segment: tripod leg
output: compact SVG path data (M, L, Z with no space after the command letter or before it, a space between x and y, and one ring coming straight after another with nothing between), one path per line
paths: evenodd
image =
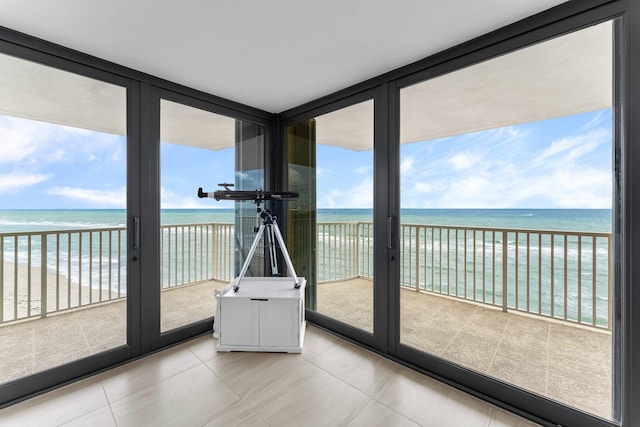
M271 223L266 226L267 232L265 235L268 241L267 244L269 251L270 264L271 268L271 272L272 276L278 276L279 274L277 263L273 226Z
M262 224L259 229L255 237L252 245L243 266L241 271L237 279L236 285L234 287L234 292L238 292L240 282L244 277L252 260L260 239L264 230L265 226L266 225Z
M279 244L289 272L294 280L294 286L297 290L300 286L300 284L297 276L292 262L285 245L283 238L279 230L277 223L274 221L273 223L275 235Z

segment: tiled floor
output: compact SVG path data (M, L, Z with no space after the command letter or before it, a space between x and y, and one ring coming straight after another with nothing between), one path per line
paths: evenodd
M563 322L508 312L486 306L408 289L401 289L401 343L454 362L458 364L607 419L611 417L611 367L612 341L610 333L586 328ZM319 284L317 297L318 311L366 330L371 330L373 300L371 280L354 279L349 281Z
M610 334L500 311L477 305L403 289L401 296L401 342L518 386L607 418L610 412L611 380L611 339ZM125 343L125 303L114 303L15 325L0 327L0 383L97 352ZM372 303L371 282L363 279L319 285L318 290L318 310L348 323L370 329L372 318ZM214 308L213 289L222 287L224 283L214 282L163 292L162 330L212 315ZM359 371L344 363L346 379L361 381ZM304 360L308 359L310 348L305 346ZM277 360L298 360L285 355ZM219 374L225 383L227 369ZM236 357L243 361L248 356L240 354ZM338 353L339 346L326 355ZM271 356L264 356L261 360L271 360ZM228 359L223 357L215 360L222 362Z
M126 344L126 300L120 300L73 311L63 312L42 319L30 320L19 323L0 325L0 383L5 382L98 353L105 350ZM162 332L212 316L215 310L214 289L222 289L226 283L214 281L207 282L171 289L161 293L161 328Z
M240 353L216 353L214 339L207 335L68 386L15 405L0 411L0 425L23 426L285 426L462 426L466 427L533 426L530 422L335 337L309 325L302 354Z

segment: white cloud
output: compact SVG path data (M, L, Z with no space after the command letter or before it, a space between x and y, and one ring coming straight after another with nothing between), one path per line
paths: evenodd
M591 167L584 168L572 166L567 168L558 168L551 174L540 177L530 191L530 196L544 196L554 205L563 208L612 208L612 175L604 170Z
M102 159L107 162L122 163L125 154L124 149L124 138L121 136L31 120L6 116L0 116L0 163L10 163L25 161L30 164L43 163L57 163L62 162L96 160Z
M610 140L611 136L610 132L604 129L598 129L583 135L568 137L552 142L550 146L534 159L532 163L537 164L548 162L550 158L561 159L561 161L570 161L579 158L592 151L600 145ZM565 157L558 157L562 154Z
M49 194L63 197L97 206L104 206L122 208L126 207L126 188L124 187L114 190L101 190L80 188L68 187L54 187L49 192Z
M453 166L457 170L462 170L469 169L478 163L482 160L482 156L475 155L467 151L460 153L453 156L449 161Z
M332 171L329 169L321 167L317 167L316 170L316 176L318 177L332 174Z
M45 124L37 122L6 117L3 117L0 123L0 163L7 163L20 161L31 157L40 149L42 144L37 141L47 138L50 132L49 126Z
M165 187L161 187L161 209L193 209L204 208L208 209L219 208L229 208L228 202L214 203L210 203L214 201L210 199L205 200L197 198L197 196L186 196L180 195Z
M459 208L511 208L515 207L576 208L610 208L612 201L612 182L610 152L606 145L611 135L605 128L584 134L561 139L546 147L535 141L518 144L518 151L512 152L502 142L488 143L478 149L487 152L483 157L465 142L453 141L452 149L455 156L443 152L439 158L427 157L428 163L412 159L412 164L420 163L421 167L414 169L412 174L401 176L402 207ZM602 152L604 156L593 156Z
M46 180L50 179L50 176L38 174L6 174L4 175L0 175L0 193L10 193L23 190L27 187L35 185Z
M354 172L359 175L366 175L370 173L372 167L370 166L362 166L355 169Z
M446 191L449 187L449 183L444 180L436 180L432 181L424 181L414 182L409 191L409 195L422 195Z
M611 126L610 117L611 111L607 109L599 111L596 116L584 125L580 129L585 130L593 128L603 124L606 126ZM605 123L605 119L609 121L609 123Z
M410 155L406 156L404 156L401 162L400 169L401 175L410 175L413 171L413 166L415 161L415 157Z
M318 204L318 208L373 208L373 178L369 176L349 188L333 188L324 196L319 194Z

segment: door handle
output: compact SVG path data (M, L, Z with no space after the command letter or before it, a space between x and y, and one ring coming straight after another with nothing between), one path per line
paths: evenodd
M140 221L138 216L134 215L133 218L133 249L138 249L140 245Z
M392 215L388 217L388 249L392 249L394 248L392 236L393 222L393 220L394 216Z

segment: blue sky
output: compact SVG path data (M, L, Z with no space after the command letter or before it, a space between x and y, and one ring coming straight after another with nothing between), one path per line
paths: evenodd
M570 116L401 146L401 195L403 208L610 208L612 171L611 156L611 109ZM0 116L0 209L86 208L123 208L125 204L126 151L124 137L22 119ZM234 149L210 151L163 143L161 152L162 208L231 208L233 203L197 199L197 187L214 190L219 182L234 181ZM327 146L318 146L317 153L318 208L364 208L373 206L373 155L372 151L358 152Z
M57 208L110 208L123 207L125 200L126 155L124 137L96 132L24 119L0 116L0 206L4 209Z
M611 109L593 112L422 142L406 144L401 147L401 206L407 208L611 208L612 192L612 160ZM318 174L318 208L339 207L363 208L372 206L373 196L372 152L355 153L345 149L326 146L318 148L317 158Z

